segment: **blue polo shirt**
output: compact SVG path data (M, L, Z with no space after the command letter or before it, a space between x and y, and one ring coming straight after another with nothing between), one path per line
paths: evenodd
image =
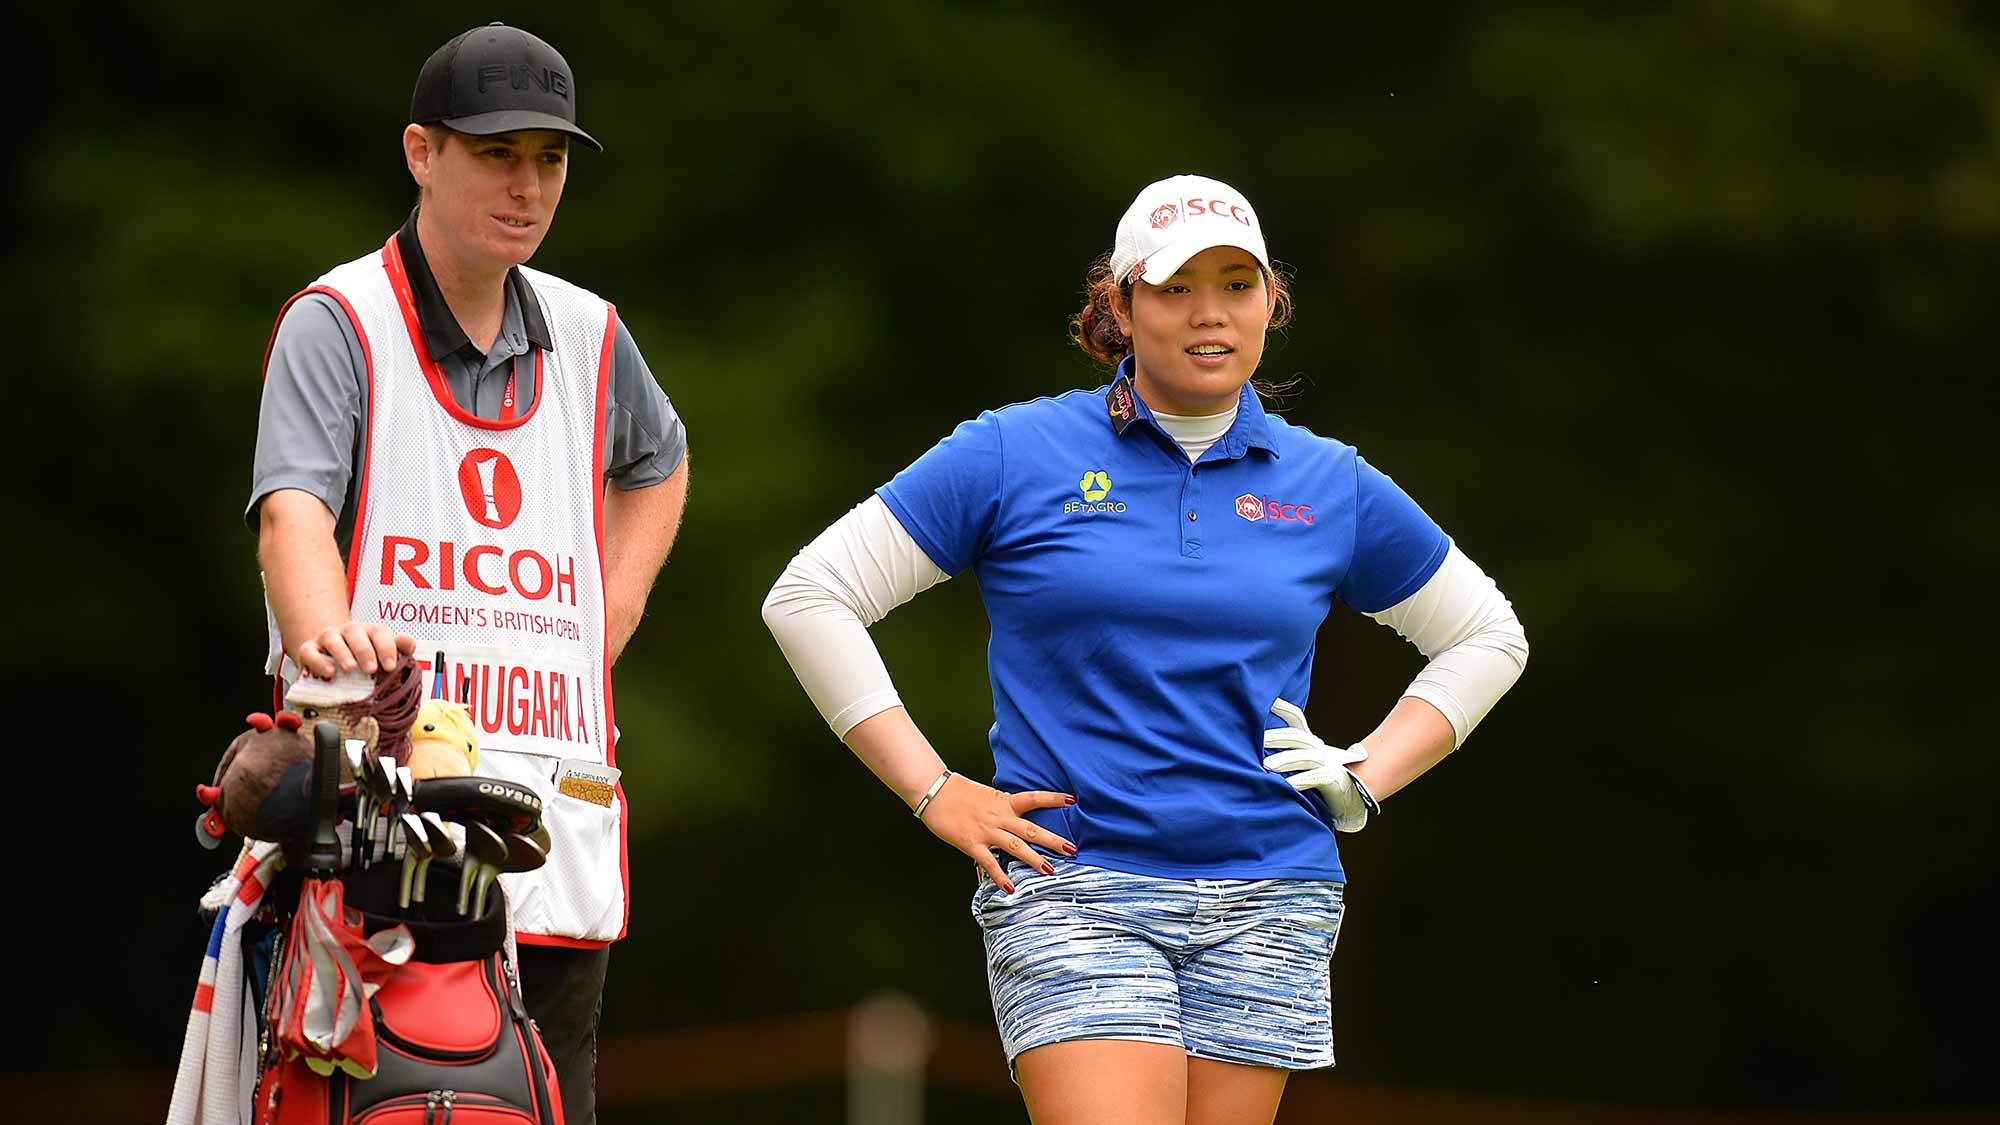
M1282 725L1268 710L1277 697L1307 706L1316 632L1335 600L1366 613L1388 608L1417 591L1442 563L1450 541L1413 500L1348 446L1269 415L1247 385L1232 428L1193 464L1131 393L1129 358L1112 385L1008 406L968 421L877 491L906 530L945 574L974 571L991 625L989 657L995 720L989 733L998 789L1071 792L1079 803L1030 817L1078 845L1077 862L1159 877L1345 879L1324 802L1263 767L1262 730Z

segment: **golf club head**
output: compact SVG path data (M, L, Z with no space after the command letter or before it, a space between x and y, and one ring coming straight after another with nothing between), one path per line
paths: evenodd
M538 822L525 836L537 844L545 855L552 849L552 837L545 823Z
M424 822L421 817L413 813L403 812L398 819L402 841L407 852L414 852L420 855L430 855L431 849Z
M436 813L426 812L420 815L420 819L430 855L440 858L450 859L458 854L458 845L456 840Z
M546 863L547 851L530 837L516 834L509 834L504 838L509 850L506 860L501 866L502 872L513 873L537 869Z
M505 863L510 852L505 837L484 823L477 821L471 821L464 824L467 833L466 850L473 862L498 867Z
M420 848L421 854L414 873L414 900L419 903L425 902L429 866L436 857L450 859L458 854L459 849L455 838L436 814L422 814L408 813L406 817L413 818L418 826L415 831L407 831L413 852ZM422 840L421 846L415 843L420 836Z
M470 905L476 909L483 906L485 886L490 883L494 873L507 857L508 849L505 839L481 821L473 820L464 823L466 834L466 855L463 861L460 890L459 913L464 914ZM468 894L475 885L479 888L476 901Z
M410 904L413 878L420 868L427 866L428 853L420 852L415 846L405 851L402 861L402 871L399 889L398 905L400 909L407 910ZM421 835L410 838L413 843L421 846Z

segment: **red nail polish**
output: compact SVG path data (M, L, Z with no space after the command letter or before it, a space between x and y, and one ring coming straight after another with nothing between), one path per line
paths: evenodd
M1078 853L1078 849L1072 844L1066 844L1062 847L1066 854L1073 856Z
M1052 864L1045 862L1044 863L1041 868L1041 872L1046 875L1050 875L1054 874L1054 870Z
M1077 803L1077 799L1072 796L1065 796L1065 805L1073 805Z
M1003 881L1000 885L1003 892L1010 894L1014 893L1014 886Z

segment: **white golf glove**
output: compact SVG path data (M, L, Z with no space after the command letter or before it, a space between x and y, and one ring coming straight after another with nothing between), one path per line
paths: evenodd
M1346 749L1331 747L1311 732L1303 712L1294 704L1279 698L1270 708L1287 726L1264 731L1264 748L1277 751L1264 759L1265 768L1285 775L1296 791L1317 790L1332 813L1335 828L1342 832L1355 832L1364 827L1371 813L1379 813L1379 806L1372 794L1348 766L1369 757L1364 746L1358 743Z

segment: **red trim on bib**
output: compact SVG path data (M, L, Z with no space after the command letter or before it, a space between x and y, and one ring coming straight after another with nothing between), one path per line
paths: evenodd
M376 431L375 414L378 402L371 343L353 306L343 294L329 286L316 284L297 292L281 306L265 351L262 368L262 378L268 380L268 365L279 327L292 305L309 293L325 294L341 307L354 330L363 354L367 384L368 417L366 422L367 446L361 451L360 478L353 523L354 540L350 542L346 564L346 595L351 606L356 585L360 553L354 547L362 541L368 507L373 445ZM274 713L278 709L283 692L281 677L274 676Z
M488 420L465 410L455 401L440 369L429 353L415 309L414 300L396 243L396 237L392 235L384 245L382 259L415 353L435 399L455 420L481 429L508 430L524 424L536 414L543 400L542 349L536 348L535 397L527 412L509 420Z
M551 935L526 933L517 931L515 937L516 943L525 945L585 949L594 949L605 948L618 939L606 940L582 939ZM625 936L621 928L620 938Z
M604 562L604 508L605 482L600 480L593 492L593 520L599 564L599 585L604 604L602 611L604 653L602 683L604 707L605 764L615 766L616 734L609 639L609 584ZM597 423L591 464L600 470L604 463L605 419L617 318L616 307L607 302L606 321L599 364L595 412ZM630 889L627 841L628 806L621 781L616 788L619 816L619 862L624 911L616 941L624 937L629 929Z

